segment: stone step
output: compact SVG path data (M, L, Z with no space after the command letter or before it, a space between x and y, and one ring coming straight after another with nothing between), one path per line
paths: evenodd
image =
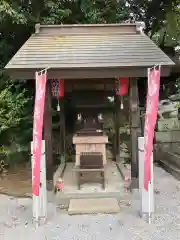
M165 156L164 159L166 160L171 164L176 167L180 169L180 155L177 154L172 152L168 152L163 155Z
M173 158L172 161L173 161L175 157L175 159L176 163L178 161L177 159L180 155L180 147L179 143L160 143L156 144L156 145L154 149L154 154L156 162L157 161L163 159L167 159L171 161L171 158Z
M180 142L180 131L168 131L166 132L155 132L155 137L157 144L158 142L165 143L173 143Z
M156 143L154 149L155 149L159 152L164 152L171 151L172 143Z
M179 180L180 180L180 169L179 169L173 165L171 164L166 160L160 160L160 165L168 172L174 177Z
M99 199L110 198L114 198L118 200L116 201L120 201L124 192L124 186L122 186L122 190L118 192L104 192L100 193L96 192L92 193L64 193L60 192L55 195L54 194L53 201L58 205L63 205L68 206L70 203L71 199L78 199L85 200L85 201L89 199Z
M167 159L167 152L169 149L167 151L167 148L165 152L163 149L165 148L162 147L157 148L159 149L154 150L154 161L159 162L157 161L161 161L161 159Z
M171 151L179 155L180 157L180 143L174 143L176 144L172 144L171 147Z
M71 199L70 202L68 210L68 214L70 215L89 214L101 214L99 213L106 214L112 214L117 213L121 210L120 209L117 199L113 198L101 198L97 199Z

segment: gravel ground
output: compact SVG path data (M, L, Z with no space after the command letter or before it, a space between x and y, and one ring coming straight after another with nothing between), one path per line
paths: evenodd
M120 202L121 212L117 215L97 215L89 216L85 215L81 216L68 216L66 212L62 212L55 204L49 202L48 209L48 223L36 230L31 222L32 215L31 208L31 199L16 199L1 195L0 198L0 240L64 240L97 240L123 239L126 240L148 240L152 239L159 240L176 240L180 239L180 182L176 180L163 170L161 168L155 167L155 191L156 211L154 223L150 225L144 222L138 215L138 211L139 201L137 196L134 196L131 200L133 204L130 206L130 195L128 195Z

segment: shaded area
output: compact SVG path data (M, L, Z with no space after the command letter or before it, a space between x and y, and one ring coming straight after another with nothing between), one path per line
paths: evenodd
M6 194L11 196L22 197L27 197L31 196L32 188L32 177L31 168L19 167L9 170L8 172L5 176L0 178L0 193L2 194Z

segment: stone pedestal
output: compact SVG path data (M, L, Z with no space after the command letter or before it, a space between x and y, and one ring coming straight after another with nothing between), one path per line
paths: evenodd
M159 120L158 123L158 130L159 132L172 131L180 130L180 120L177 118L169 118L167 119Z
M76 154L76 160L75 164L76 166L80 165L80 154L83 152L98 152L102 153L103 157L103 161L104 165L107 163L106 154L106 145L108 142L108 137L104 135L102 136L80 136L74 135L73 138L73 144L75 144Z

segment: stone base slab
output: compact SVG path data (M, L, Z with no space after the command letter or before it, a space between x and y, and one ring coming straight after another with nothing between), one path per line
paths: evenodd
M68 212L68 214L72 215L83 214L100 214L98 213L110 214L119 213L120 209L117 199L113 198L102 198L98 199L71 199L70 202Z

